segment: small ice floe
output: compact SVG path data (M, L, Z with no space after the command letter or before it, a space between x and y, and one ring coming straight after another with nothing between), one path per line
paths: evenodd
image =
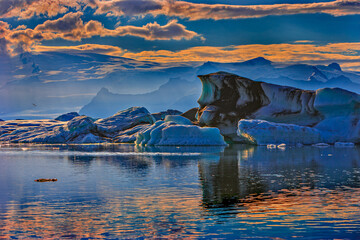
M277 146L274 144L270 144L266 145L267 149L276 149Z
M42 178L34 180L36 182L54 182L58 180L55 178L49 179Z
M325 143L315 143L317 144L313 144L312 146L321 148L325 148L331 146L329 144Z
M337 142L333 145L336 147L353 147L356 145L354 143L350 142Z
M284 177L284 175L278 174L261 174L261 176L266 177L276 177L281 178L279 177Z
M281 150L285 150L286 148L286 144L284 143L277 145L277 148Z

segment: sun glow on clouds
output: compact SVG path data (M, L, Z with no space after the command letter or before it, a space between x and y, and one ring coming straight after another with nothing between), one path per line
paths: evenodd
M179 51L166 51L162 50L156 51L145 51L138 53L126 52L121 56L144 61L169 62L187 62L191 61L200 62L206 61L223 62L237 62L247 60L261 56L274 62L303 63L317 63L338 61L345 67L355 66L354 62L360 62L360 57L357 51L360 51L360 42L357 43L338 43L323 45L307 44L276 44L264 45L258 44L233 46L227 47L219 47L205 46L195 47Z
M135 59L141 61L152 61L162 63L204 62L206 61L223 62L237 62L252 59L261 56L274 62L301 63L314 63L339 62L343 68L350 70L359 70L360 57L358 53L360 50L360 42L354 43L337 43L322 45L301 41L301 43L285 44L276 44L264 45L258 44L221 47L203 46L189 48L184 50L176 51L161 50L155 51L144 51L136 53L125 50L118 47L106 45L90 44L66 47L46 46L36 46L32 51L39 52L53 51L68 52L76 51L83 52L89 52L103 54L113 56L118 56Z
M328 2L292 4L244 5L210 4L171 0L110 0L106 1L102 0L24 0L10 1L6 0L1 2L0 11L0 17L6 18L11 17L17 17L21 19L27 19L35 16L46 15L50 17L65 13L71 9L83 10L89 7L95 9L96 14L101 14L117 16L143 16L149 14L155 16L159 15L174 16L182 18L187 18L191 20L208 19L213 19L217 20L222 19L254 18L275 15L309 14L316 13L324 13L336 16L359 14L360 10L360 4L358 0L339 0Z
M22 19L29 19L35 16L45 21L32 28L22 25L12 28L10 24L5 21L0 21L0 54L17 54L29 51L44 52L42 51L89 52L131 58L138 60L154 61L163 63L168 62L172 63L213 61L218 62L233 62L242 61L261 56L275 62L315 62L338 61L345 67L356 69L359 65L359 43L329 43L325 45L320 45L308 40L299 40L292 43L282 43L267 45L255 44L218 47L219 46L195 46L177 51L170 50L142 51L139 45L140 52L131 52L119 47L101 44L102 37L112 37L135 36L149 41L160 40L181 40L204 39L200 32L196 32L189 29L184 24L188 25L190 20L212 19L216 20L225 19L257 18L273 15L286 15L324 13L337 16L360 14L360 0L339 0L327 2L321 2L294 4L236 5L196 3L183 1L169 0L21 0L0 0L0 20L15 17ZM155 17L160 15L167 16L167 23L161 25L154 20L150 22L146 22L141 26L115 24L113 29L104 26L101 18L91 19L95 15L101 15L105 18L113 16L129 17L151 15ZM61 39L73 42L91 38L96 36L101 39L96 44L84 44L76 46L51 47L42 45L45 40ZM94 11L89 15L85 9L91 9ZM187 19L180 24L177 19ZM56 18L60 13L60 17Z
M33 49L34 52L50 52L48 51L69 52L69 53L73 52L94 53L107 55L114 56L121 56L124 52L124 50L120 48L115 46L96 44L82 44L84 45L70 46L50 46L36 45Z
M37 25L34 29L26 28L26 26L21 26L15 29L10 29L9 25L5 22L0 21L0 36L2 40L0 44L1 53L9 52L10 53L20 53L24 51L29 51L32 46L45 40L62 39L73 41L79 41L85 38L90 38L94 36L104 37L109 36L116 37L129 35L139 37L148 40L177 40L186 39L188 40L197 37L203 39L200 35L195 32L186 29L186 27L175 20L170 20L167 24L162 26L156 22L147 24L141 27L135 26L120 26L114 29L106 29L101 22L93 20L84 23L82 19L83 13L79 12L74 13L70 12L62 17L55 20L48 20L41 24Z

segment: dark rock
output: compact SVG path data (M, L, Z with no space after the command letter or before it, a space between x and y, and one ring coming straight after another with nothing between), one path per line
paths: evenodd
M166 115L180 115L183 113L177 110L172 109L168 109L168 110L156 113L150 114L154 117L156 121L160 120L164 120Z
M54 182L58 180L55 178L51 179L47 179L42 178L34 180L36 182Z
M199 108L193 108L187 111L180 115L188 119L193 122L197 122L196 114L197 114Z
M81 116L76 112L70 112L59 116L56 118L55 119L55 120L62 121L69 121L78 116Z

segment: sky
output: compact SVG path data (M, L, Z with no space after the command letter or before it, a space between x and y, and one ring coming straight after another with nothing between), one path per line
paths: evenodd
M18 111L29 111L30 115L49 113L49 109L64 107L56 112L78 110L92 99L103 86L117 93L145 93L156 89L171 77L171 69L161 73L158 66L197 66L208 61L225 63L240 62L260 57L282 64L328 64L337 61L343 70L360 72L360 0L325 0L321 1L305 0L189 0L185 1L169 0L0 0L0 117L5 118L6 113ZM157 71L157 75L148 72L135 75L127 70L138 67L142 69L150 68Z
M281 0L199 0L185 1L163 0L0 0L0 53L13 56L24 52L69 51L93 52L107 55L118 56L140 60L147 60L159 62L179 62L204 61L233 62L246 60L260 56L276 62L324 61L328 60L337 61L346 69L359 70L360 30L360 0L319 1L303 0L299 1Z

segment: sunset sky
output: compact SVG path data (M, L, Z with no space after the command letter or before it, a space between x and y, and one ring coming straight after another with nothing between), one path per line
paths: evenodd
M93 52L108 55L160 62L178 62L201 61L233 62L246 60L260 56L276 62L288 62L323 63L337 61L347 70L360 70L360 0L319 1L303 0L299 1L279 0L198 0L186 1L164 0L111 0L107 1L87 0L1 0L0 9L0 54L14 55L25 52L35 53L48 51L71 52Z
M190 81L200 88L200 83L196 76L196 69L207 61L226 63L240 62L263 56L278 66L295 64L326 65L334 62L339 63L344 71L360 72L360 0L317 1L309 0L190 0L186 1L166 0L0 0L0 119L27 118L52 118L63 112L78 111L92 100L105 87L112 93L123 94L142 94L154 91L173 78ZM134 102L127 102L125 106L133 106ZM199 88L193 98L201 93ZM305 82L311 74L304 77ZM146 100L141 106L146 106ZM118 106L121 111L124 106ZM197 104L194 99L192 105Z

